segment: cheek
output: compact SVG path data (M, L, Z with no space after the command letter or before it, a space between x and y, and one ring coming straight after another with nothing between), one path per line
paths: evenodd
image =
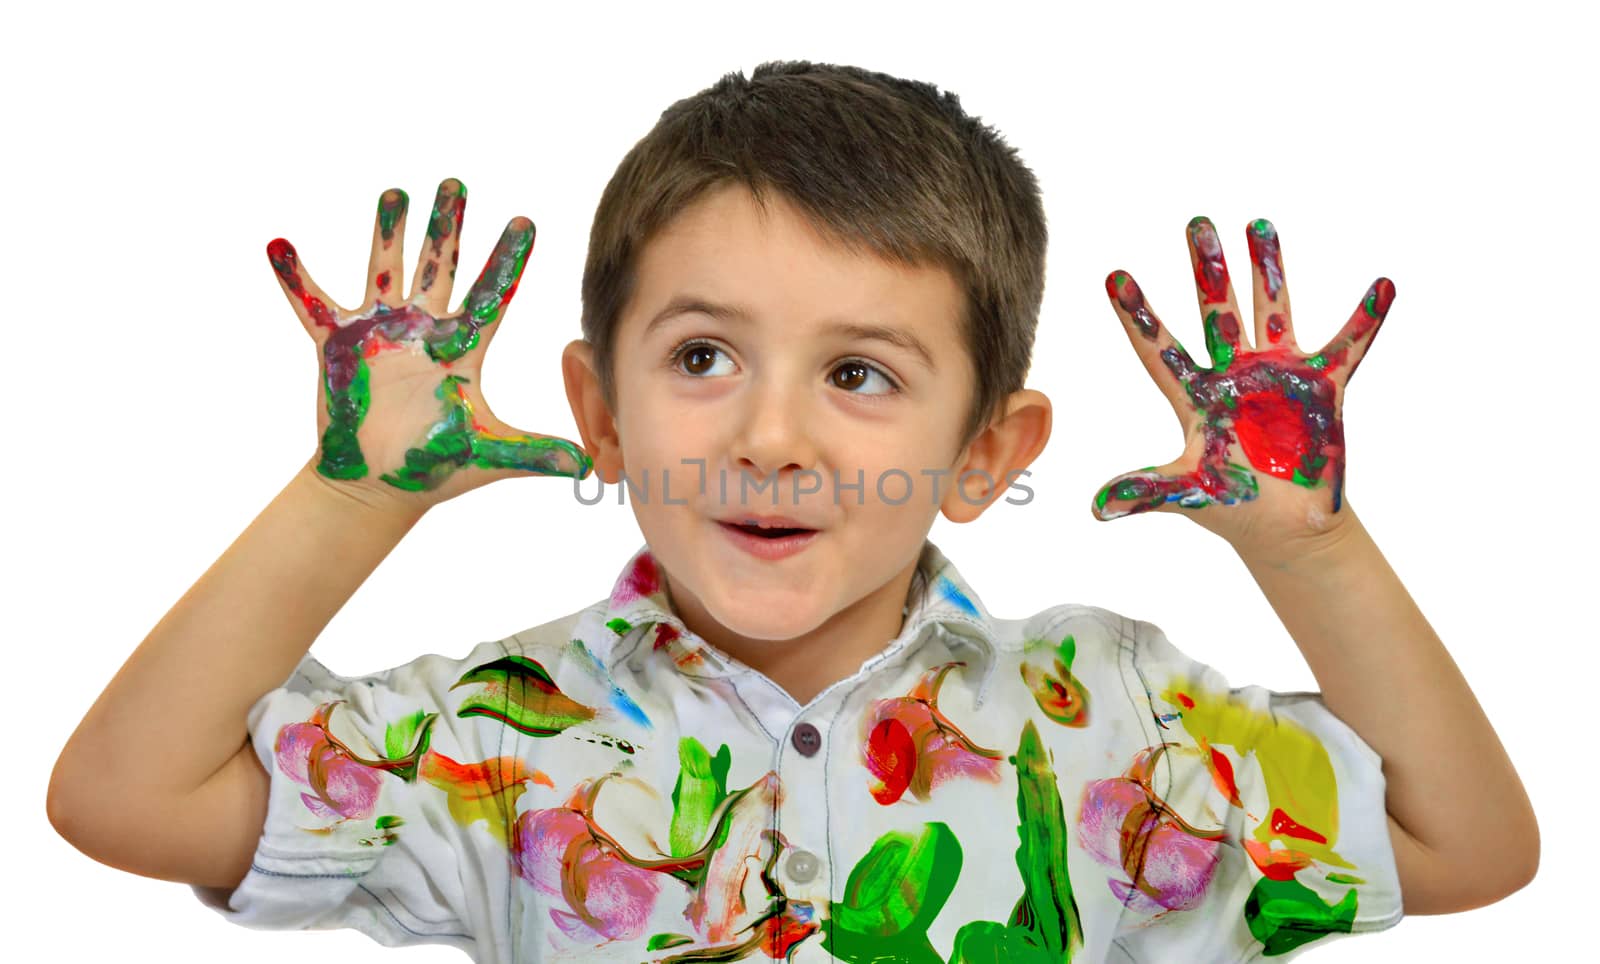
M838 441L828 447L833 460L839 464L842 478L848 472L852 479L857 468L863 469L869 481L877 474L903 472L919 484L933 477L927 473L949 468L946 462L948 442L921 431L909 431L902 427L898 430Z

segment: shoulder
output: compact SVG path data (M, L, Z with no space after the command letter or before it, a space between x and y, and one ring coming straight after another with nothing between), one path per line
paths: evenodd
M1070 636L1077 652L1086 659L1103 658L1116 662L1120 651L1131 650L1142 633L1140 622L1109 609L1081 603L1061 603L1038 611L1023 619L992 619L998 647L1024 657L1030 652L1060 647Z
M289 688L307 692L347 692L358 689L379 690L398 695L428 696L445 703L448 692L485 668L503 665L508 660L535 662L553 676L566 661L585 652L578 644L594 637L593 627L605 628L601 623L605 602L601 602L498 638L486 640L454 653L427 652L416 656L405 663L367 674L346 677L333 671L309 653L289 680Z

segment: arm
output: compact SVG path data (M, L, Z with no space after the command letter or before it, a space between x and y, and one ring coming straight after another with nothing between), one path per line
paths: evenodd
M1531 803L1508 755L1454 661L1347 502L1340 513L1350 517L1325 540L1294 554L1276 555L1241 549L1240 557L1308 662L1329 709L1359 734L1383 759L1391 834L1408 914L1453 913L1488 904L1524 886L1533 878L1539 860L1539 834Z
M430 506L502 478L557 475L583 478L593 465L585 451L565 439L517 430L494 416L478 388L484 353L519 282L535 236L531 220L513 217L457 311L448 313L466 191L456 178L440 183L409 298L402 296L402 252L408 197L398 188L382 193L375 214L365 302L354 312L336 306L305 271L293 246L280 237L267 246L269 262L321 362L317 431L321 449L158 624L92 706L58 758L47 799L51 822L78 847L105 862L142 874L205 884L237 883L245 872L266 812L268 778L251 748L245 722L252 705L286 681L326 624ZM226 841L227 873L202 857L219 841Z
M422 515L385 505L369 505L318 477L309 465L302 469L151 631L91 707L57 759L47 795L51 821L75 846L105 863L143 875L221 885L242 878L265 816L267 778L250 746L244 720L253 703L286 679L328 622ZM219 848L231 868L217 868ZM203 868L213 877L200 881L195 872Z

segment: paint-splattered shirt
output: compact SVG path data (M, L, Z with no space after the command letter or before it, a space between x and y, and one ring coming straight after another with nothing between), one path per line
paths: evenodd
M1313 693L1230 687L1222 674L1181 654L1156 626L1089 605L1060 604L1023 620L995 618L936 545L926 543L899 636L803 708L776 684L694 636L677 617L649 548L634 553L605 601L454 658L431 654L369 677L340 678L308 654L289 680L250 708L248 727L271 784L267 819L250 872L232 894L195 887L196 895L237 924L268 929L355 928L385 945L447 943L483 962L599 961L1240 961L1293 954L1346 935L1390 928L1403 916L1379 756Z

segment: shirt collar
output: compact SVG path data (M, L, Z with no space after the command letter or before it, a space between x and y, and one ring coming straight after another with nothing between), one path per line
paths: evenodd
M682 669L718 670L725 658L686 627L671 605L664 575L646 543L633 554L621 571L603 608L602 627L589 642L594 656L609 669L630 650L665 649ZM919 639L930 626L951 634L953 645L972 648L985 665L985 677L998 647L996 628L981 600L954 565L931 540L925 540L917 570L910 587L901 634L885 648L897 648ZM635 633L645 634L636 645L618 646L619 641Z

